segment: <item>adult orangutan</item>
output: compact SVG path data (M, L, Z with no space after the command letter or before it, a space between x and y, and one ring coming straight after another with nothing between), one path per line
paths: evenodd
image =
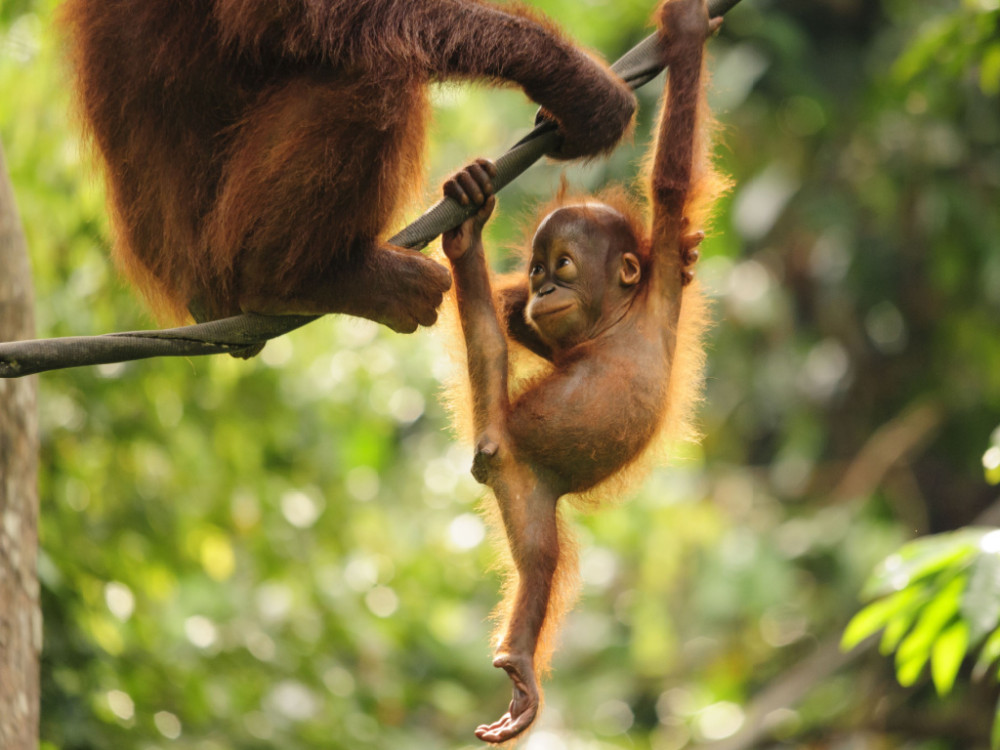
M482 205L478 213L443 238L443 249L452 266L471 388L475 449L473 474L494 491L518 578L508 601L494 665L507 671L514 685L509 712L497 722L477 728L478 738L495 743L505 742L529 727L539 708L540 696L536 674L547 666L553 627L566 605L567 585L575 560L566 560L566 539L559 529L556 504L563 495L589 492L647 460L662 434L684 417L699 386L702 301L690 271L704 233L693 229L705 220L709 199L721 184L709 165L705 144L706 121L702 91L704 41L722 21L709 18L706 0L666 1L659 14L664 61L669 64L669 85L649 177L650 224L621 192L609 199L569 201L544 217L534 235L526 275L493 297L480 234L495 205L490 179L495 173L489 161L475 163L446 183L444 193L465 204ZM545 357L548 368L510 395L508 338Z
M443 293L451 284L447 269L424 256L386 244L382 238L404 198L419 183L428 109L427 86L432 80L475 79L492 83L515 82L557 120L565 140L555 158L567 159L609 151L628 127L635 102L629 89L603 65L572 46L551 24L520 7L472 0L67 0L63 9L77 75L80 110L103 160L109 185L118 261L164 319L184 319L189 309L202 321L247 311L278 314L339 312L365 317L405 332L433 323Z

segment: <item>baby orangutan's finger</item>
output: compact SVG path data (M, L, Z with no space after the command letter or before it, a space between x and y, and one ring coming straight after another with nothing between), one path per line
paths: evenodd
M474 205L480 205L485 201L485 197L483 189L480 183L477 179L477 175L473 174L473 169L481 173L484 180L488 181L481 169L474 165L472 165L456 175L456 180L460 185L467 197L467 201L462 205L468 205L469 201Z
M698 260L700 254L697 248L705 238L705 232L699 231L683 236L681 240L681 256L685 265L692 265Z
M492 182L492 178L496 176L497 172L496 166L490 161L486 159L478 159L463 171L474 180L485 199L495 193ZM469 195L474 198L474 193L470 190Z
M490 178L497 176L496 166L491 161L484 159L479 159L461 171L452 176L443 186L444 195L454 200L463 206L476 205L482 205L488 196L494 192Z
M464 172L473 179L484 196L494 193L490 176L484 167L480 163L475 163L468 166Z
M498 174L496 165L490 159L480 158L476 160L475 164L482 168L490 178L495 178Z
M443 189L445 196L451 198L461 205L466 206L470 204L469 197L458 181L458 174L450 179L444 184Z
M699 245L705 240L705 231L700 231L685 235L682 239L682 243L685 249L697 247Z
M496 197L493 195L489 195L483 205L475 216L477 224L481 226L484 225L491 215L496 205Z
M681 273L681 280L682 286L686 286L692 283L694 279L694 272L690 270L683 270Z

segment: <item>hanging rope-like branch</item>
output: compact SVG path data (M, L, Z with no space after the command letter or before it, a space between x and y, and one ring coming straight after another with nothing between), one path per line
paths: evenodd
M162 356L195 356L225 353L234 354L251 353L267 341L285 334L321 317L306 315L274 316L249 313L199 324L169 329L115 333L93 336L46 339L0 343L0 378L14 378L57 369L129 361ZM558 147L560 138L554 122L547 121L540 124L496 161L497 174L492 183L497 191L509 184L543 156ZM389 240L390 245L420 250L442 233L460 225L476 209L462 206L450 198L445 198ZM637 89L657 76L663 69L657 34L652 34L634 47L610 67L633 89ZM709 0L709 12L712 17L722 16L741 0Z

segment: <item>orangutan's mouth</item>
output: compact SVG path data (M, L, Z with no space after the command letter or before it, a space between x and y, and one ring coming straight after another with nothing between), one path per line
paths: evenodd
M535 313L535 317L544 317L560 313L570 309L574 306L571 302L555 308L546 309Z

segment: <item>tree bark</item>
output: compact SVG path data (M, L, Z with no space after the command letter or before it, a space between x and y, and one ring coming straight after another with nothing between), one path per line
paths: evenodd
M32 750L38 746L39 708L39 658L42 638L38 580L36 570L38 503L37 478L38 454L37 391L36 376L17 379L0 380L0 748L7 750ZM32 284L25 239L18 215L2 149L0 144L0 342L34 337Z

